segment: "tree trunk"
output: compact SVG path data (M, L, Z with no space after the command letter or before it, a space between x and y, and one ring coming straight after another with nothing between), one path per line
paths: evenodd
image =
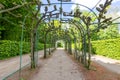
M31 32L31 68L36 68L37 64L35 61L35 45L36 37L36 33L35 32Z
M87 27L87 31L88 39L88 69L90 69L91 59L91 44L90 35L90 31L89 27Z
M82 38L82 52L81 63L84 63L84 51L83 46L84 48L84 44L83 35Z
M69 53L72 54L71 43L70 41L68 44L69 49Z
M74 42L75 46L74 44L75 48L74 47L75 51L74 56L76 60L77 58L77 48L76 39L75 37Z
M47 35L45 35L44 40L44 58L48 57L47 56L46 51L46 39Z
M51 43L52 43L51 40L51 34L49 35L50 37L49 43L50 41L49 46L49 55L51 55L51 46L52 48Z
M65 42L65 50L67 50L67 42Z
M51 54L51 50L50 47L51 49L51 44L49 44L49 55Z
M83 49L84 47L84 57L83 55L84 60L85 61L83 61L85 66L87 66L87 58L86 53L87 49L86 44L86 35L84 35L83 44L84 42L83 46L84 44Z

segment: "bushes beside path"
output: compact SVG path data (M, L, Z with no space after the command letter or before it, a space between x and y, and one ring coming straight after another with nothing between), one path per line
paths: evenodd
M15 56L19 55L20 51L20 45L21 43L17 41L3 40L1 41L0 42L0 60L3 59L9 58ZM30 43L28 42L23 42L23 49L22 47L23 54L29 53L30 51ZM43 43L38 43L37 45L37 47L38 45L37 50L42 50L44 47Z
M92 42L92 52L95 54L105 56L111 58L120 60L120 38L116 39L103 40L93 41Z

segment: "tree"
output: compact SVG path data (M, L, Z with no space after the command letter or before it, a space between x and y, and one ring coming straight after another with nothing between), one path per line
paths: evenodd
M117 25L112 25L110 26L104 30L99 30L101 31L97 33L98 37L98 39L108 39L119 38L120 36Z
M10 0L1 0L0 3L3 7L1 8L0 13L0 24L1 22L0 27L2 27L1 31L0 29L1 33L1 39L4 40L4 39L15 40L19 41L21 36L21 29L23 20L25 16L28 12L23 6L21 3L23 2L21 1L19 1L15 0L17 1L13 0L9 1ZM22 5L21 7L14 8L14 6L19 6ZM26 19L26 24L28 22ZM23 4L25 4L24 2Z
M14 29L12 27L16 28L15 29L15 31L20 32L21 35L21 32L19 31L17 31L17 29L20 30L21 26L22 24L23 26L23 20L25 20L24 23L24 27L25 25L27 26L26 29L27 27L26 32L28 28L28 30L31 34L31 68L35 68L37 65L37 63L35 61L35 47L36 37L37 29L39 26L39 25L44 17L46 15L44 15L40 17L40 12L39 14L41 2L39 0L25 1L20 1L10 0L12 1L6 0L1 0L0 3L1 1L0 5L0 9L3 9L1 10L0 11L0 17L1 17L6 21L1 20L2 25L6 26L5 25L5 21L9 22L10 24L7 24L5 30L6 28L9 32L10 31L9 29ZM26 21L25 18L25 17L27 17ZM9 25L10 26L9 27L8 29L8 25ZM37 5L37 10L36 8ZM12 16L14 17L9 17ZM28 19L28 23L27 21ZM17 27L18 25L18 29Z

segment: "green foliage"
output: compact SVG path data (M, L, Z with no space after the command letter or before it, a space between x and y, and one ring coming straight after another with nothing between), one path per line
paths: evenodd
M19 53L17 52L18 50L17 51L18 48L17 46L18 44L17 45L15 41L13 45L13 42L9 41L1 41L0 44L0 59L4 59L6 57L15 56ZM13 53L16 51L16 54Z
M1 38L1 30L0 32L0 40Z
M0 34L1 32L0 37L1 37L0 39L3 40L15 40L19 41L20 40L21 32L21 26L23 23L23 21L25 17L28 13L28 11L25 7L21 7L21 8L16 9L12 11L3 13L0 14ZM0 10L2 10L11 8L15 6L23 4L23 1L19 0L0 0L0 4L4 6L5 7ZM28 24L30 23L30 19L26 19L25 23L25 27L26 25L27 29L25 28L27 32L29 29ZM25 36L28 34L24 34Z
M100 30L102 31L98 33L100 39L110 39L119 37L118 27L116 26L110 26L106 29L104 30Z
M114 39L104 40L92 41L92 52L96 54L108 57L115 59L120 59L120 38L116 39Z
M63 47L62 44L63 43L58 43L58 47Z
M106 29L102 30L104 29L99 29L101 30L97 33L93 33L91 38L93 39L91 40L97 40L110 39L119 38L120 36L118 28L118 25L111 25L110 27L109 25Z
M75 44L73 42L72 44L72 49L74 49L75 48Z
M20 42L7 40L3 40L1 41L0 42L0 59L4 59L15 56L19 55L20 51L20 45L21 43ZM29 53L30 51L30 43L28 42L23 42L23 49L22 47L23 54ZM35 49L40 50L42 50L44 46L43 45L42 43L38 43L37 48Z
M38 43L36 46L36 50L42 50L44 48L44 44L42 43ZM48 49L48 44L47 47Z

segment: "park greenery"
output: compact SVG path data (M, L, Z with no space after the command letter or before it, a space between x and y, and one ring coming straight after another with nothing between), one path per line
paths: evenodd
M77 5L73 12L69 13L69 17L70 16L73 16L73 19L63 23L59 20L57 19L45 21L46 15L50 19L52 16L52 12L56 11L56 7L54 4L54 10L50 12L47 6L45 6L45 10L44 14L40 13L40 8L42 3L38 0L30 0L32 1L26 0L10 0L12 1L6 0L0 0L0 59L5 59L10 57L17 56L20 54L21 48L22 50L22 54L30 53L31 55L31 68L35 68L37 65L35 62L35 53L36 51L44 49L44 58L48 57L47 56L47 50L45 49L49 48L49 55L50 53L50 48L55 48L55 44L57 40L63 40L65 43L65 48L71 55L72 53L72 44L74 45L74 49L79 51L83 52L81 62L88 66L89 68L90 61L90 57L91 53L92 53L109 57L116 59L120 59L120 53L119 55L120 49L120 35L118 29L119 24L112 24L111 17L105 15L107 12L108 7L111 5L112 0L106 0L106 4L101 4L96 8L98 12L97 13L97 18L94 14L84 10L84 11L80 10L79 6ZM67 16L68 14L62 11L62 7L61 9L60 7L59 14L54 14L57 16L56 17L63 13L63 16ZM89 55L89 58L87 63L86 60L86 51L88 51ZM77 52L78 51L75 51L75 55L77 56ZM58 44L59 47L61 47L61 44ZM92 23L95 22L98 21L98 23ZM79 57L75 58L80 58L80 54ZM49 15L46 14L48 13Z
M116 38L118 39L110 39L104 40L92 41L92 50L93 54L96 54L104 56L111 58L120 60L120 38Z
M5 59L16 56L21 55L19 54L20 52L20 46L21 44L20 43L22 42L18 41L5 40L1 40L0 43L0 53L1 57L0 55L0 60ZM23 54L31 53L30 52L30 43L29 42L25 42L24 40L23 45L23 51L22 49ZM45 49L44 48L44 44L43 43L39 43L37 45L39 46L36 47L36 51L41 50ZM48 47L50 45L47 45L47 49Z

